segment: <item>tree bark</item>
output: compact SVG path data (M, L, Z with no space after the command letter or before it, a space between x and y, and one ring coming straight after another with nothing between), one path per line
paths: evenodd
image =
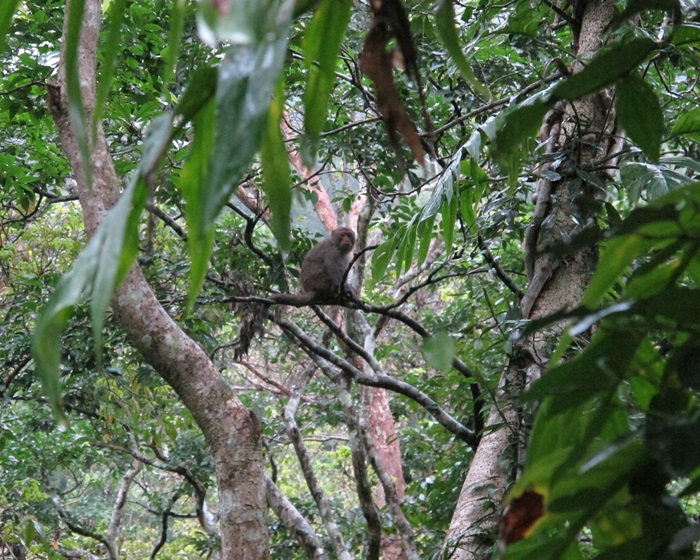
M241 560L265 559L269 557L266 492L259 420L238 399L201 347L185 334L165 311L150 288L139 266L134 265L112 300L112 309L131 340L144 357L174 390L193 416L206 438L214 457L220 504L219 518L222 541L222 559ZM59 84L50 90L49 107L60 134L62 147L70 162L75 178L88 235L93 235L109 210L120 197L119 182L101 124L98 123L96 136L90 147L90 162L93 172L93 185L88 184L76 137L69 118L66 78L66 38L68 26L66 21L59 70ZM85 0L78 56L80 84L88 123L95 107L98 36L101 22L102 0ZM70 0L67 1L66 15L70 10Z
M603 185L610 180L606 170L614 166L622 137L615 128L615 118L610 96L601 92L565 106L556 106L546 117L541 130L541 140L547 143L549 153L566 154L565 161L555 170L561 178L554 182L541 177L537 186L535 214L525 242L525 259L529 282L527 291L520 304L523 317L532 319L541 318L561 309L570 309L578 305L594 270L597 254L597 247L578 249L562 256L561 249L585 227L594 227L596 208L604 194L598 186L582 182L576 171L583 170L596 176ZM485 433L476 451L459 497L444 547L446 557L456 560L471 560L489 557L497 535L501 502L522 461L518 456L519 446L527 439L527 430L522 423L516 403L525 386L538 378L547 365L550 350L566 325L559 323L524 340L517 345L501 379L496 401L487 422L487 427L499 427ZM603 44L601 39L616 16L615 2L611 0L580 0L574 4L580 27L574 30L574 49L579 61L590 59ZM582 66L578 62L572 70L579 71Z

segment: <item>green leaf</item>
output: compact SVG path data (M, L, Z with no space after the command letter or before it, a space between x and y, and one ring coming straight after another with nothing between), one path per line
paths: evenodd
M169 93L168 89L175 72L175 67L178 61L181 42L183 35L185 16L186 11L189 3L185 0L173 0L168 29L168 44L164 58L165 63L162 75L162 81L163 93L166 98Z
M503 124L499 127L494 144L494 157L503 165L511 170L517 167L520 159L521 145L535 134L539 128L545 115L552 103L541 96L536 96L525 101L507 114L504 118Z
M637 143L651 161L658 162L664 126L664 118L658 99L651 86L634 73L618 81L616 92L616 102L617 114L621 124L633 141Z
M658 419L651 420L647 429L646 443L650 447L650 451L668 470L675 477L679 478L687 476L700 466L700 420L695 418L688 420L663 421ZM674 417L678 414L674 411ZM662 410L662 414L666 412Z
M290 217L292 197L291 188L291 179L288 156L280 127L283 115L284 101L284 81L280 79L276 94L270 106L267 122L267 133L263 141L261 149L261 159L263 175L263 190L266 195L272 215L272 230L282 249L288 251L290 247Z
M0 53L4 52L6 45L6 36L10 28L13 16L21 0L3 0L0 4Z
M554 368L532 384L524 398L528 402L540 400L548 396L553 397L548 412L553 415L582 404L590 398L607 393L616 387L621 381L640 343L640 336L633 333L617 332L607 332L597 335L575 359Z
M96 100L92 120L91 136L94 142L96 137L98 126L103 110L105 102L110 92L112 83L114 67L118 56L122 48L121 39L121 29L124 19L127 4L127 0L113 0L109 5L108 17L109 23L107 39L104 43L105 49L100 68L100 74L98 79Z
M213 229L205 220L206 211L205 206L209 181L210 157L214 146L216 125L216 105L212 99L194 114L194 138L190 145L190 154L183 167L180 178L180 185L185 203L186 214L190 233L188 237L189 250L191 255L195 255L200 252L204 252L208 255L213 245ZM196 263L193 256L189 291L188 296L188 305L192 304L200 288L207 269L208 259L197 259Z
M372 281L376 283L385 277L386 271L396 249L398 236L395 233L394 235L381 244L379 246L374 252L372 258Z
M620 176L622 185L630 195L631 200L637 200L641 199L644 193L648 193L649 197L656 198L668 192L670 188L667 180L660 166L642 162L628 162L620 168Z
M424 220L419 223L417 232L419 237L419 247L417 255L417 264L420 266L425 260L429 251L430 243L433 238L433 229L435 220L434 216L426 220ZM452 204L456 204L456 202L453 198Z
M37 533L36 528L34 524L35 520L29 518L25 520L22 539L26 546L31 546L32 543Z
M515 9L511 11L505 27L498 32L506 34L519 34L534 38L541 30L542 22L547 20L548 12L546 5L542 4L533 4L529 2L519 2L515 4Z
M695 329L700 325L700 290L681 287L671 287L649 298L639 301L635 308L638 313L652 319L662 318L682 328Z
M651 242L644 238L632 235L613 238L603 249L597 269L586 290L582 300L583 305L590 308L596 307L602 299L615 284L623 273L635 259L647 253Z
M289 21L295 4L294 0L281 1L277 0L239 0L223 9L221 4L213 0L203 0L198 3L197 21L199 34L203 41L214 47L219 42L225 42L232 45L250 45L258 44L265 40L265 35L270 32L274 33L275 28L278 24L285 28L285 22Z
M68 105L68 110L72 131L76 138L78 144L80 157L88 185L92 186L92 166L90 158L87 125L81 91L79 72L79 55L78 51L84 11L85 0L75 0L70 3L68 10L68 27L66 35L66 46L65 65Z
M473 198L474 198L474 188L468 187L460 193L460 205L461 215L470 229L472 229L476 222L476 216L474 207L475 205Z
M696 43L700 42L700 25L696 23L692 24L687 24L678 26L674 29L673 34L671 39L671 43L676 46L692 45Z
M659 47L655 42L647 38L636 38L624 43L619 43L606 48L603 52L592 59L583 70L572 75L553 89L552 96L556 99L564 99L572 101L589 94L595 93L630 73L654 51Z
M209 101L213 98L216 92L216 86L218 78L218 72L217 68L207 67L196 69L187 86L174 110L174 115L181 115L186 123L191 121L201 109L205 107Z
M407 229L406 234L403 239L398 248L397 259L397 268L396 272L397 276L409 269L413 261L413 256L415 252L419 222L414 220L414 221Z
M456 349L454 341L446 331L438 331L432 336L425 339L422 347L422 351L427 364L438 371L447 372L451 369L453 360L456 354Z
M101 336L104 314L115 289L130 267L138 251L138 216L145 206L147 195L147 190L143 181L134 181L124 192L117 203L109 212L74 264L73 269L62 278L46 306L42 310L32 340L32 352L35 362L35 370L42 382L44 391L57 418L64 423L60 377L61 334L70 316L72 308L86 296L92 296L91 307L91 318L96 350L99 358L101 347Z
M691 136L700 134L700 107L696 108L681 114L678 118L671 132L671 136L676 136L687 135Z
M245 173L252 158L258 150L267 134L267 124L270 102L283 66L287 48L289 19L283 19L266 33L257 44L238 44L230 46L219 68L216 101L215 138L212 146L208 172L204 184L196 187L201 196L201 207L191 199L199 211L198 215L188 212L187 218L190 235L190 247L192 263L191 280L192 289L201 286L208 267L209 257L212 248L213 232L218 214ZM276 13L281 18L291 15L286 2ZM200 177L205 174L199 167L202 162L196 161L193 165Z
M472 68L464 54L460 45L459 37L455 21L455 17L454 4L452 0L438 0L435 10L435 22L440 39L459 70L464 80L480 95L487 99L491 99L491 94L487 87L478 80Z
M338 53L349 22L352 4L351 0L322 0L306 30L303 46L304 57L308 73L307 86L303 96L305 134L302 140L302 157L305 164L310 167L315 162L318 140L326 122L329 97L335 82L335 67Z
M451 200L444 203L442 209L442 231L445 242L445 249L446 253L450 253L452 249L454 234L454 230L457 217L458 203L457 197L452 196Z

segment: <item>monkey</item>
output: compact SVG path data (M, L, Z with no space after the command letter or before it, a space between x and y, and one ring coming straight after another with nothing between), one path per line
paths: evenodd
M303 292L299 294L274 294L269 297L276 303L298 306L336 302L346 289L341 283L349 266L351 260L350 255L355 243L355 232L348 228L342 227L334 230L330 238L322 241L313 247L304 258L301 268L301 280L303 288Z

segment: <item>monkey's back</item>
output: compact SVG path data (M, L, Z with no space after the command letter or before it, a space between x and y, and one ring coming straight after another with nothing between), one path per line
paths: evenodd
M345 257L338 248L329 239L321 242L310 250L304 259L301 269L301 281L305 292L312 292L330 296L335 295L345 270L341 267L346 261Z

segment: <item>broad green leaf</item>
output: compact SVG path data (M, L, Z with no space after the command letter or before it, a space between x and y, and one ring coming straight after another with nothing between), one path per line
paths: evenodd
M590 61L583 70L572 75L554 88L551 95L557 99L575 100L589 94L595 93L630 73L653 52L658 48L657 44L649 38L636 38L624 43L611 45Z
M636 268L628 280L622 297L636 299L649 297L662 291L673 284L683 271L684 261L682 257L682 251L685 241L677 240L653 252L649 259Z
M32 340L32 352L35 362L36 370L55 415L64 423L60 378L61 333L70 317L72 308L86 298L90 298L90 308L94 345L99 365L102 359L102 329L104 322L104 315L116 288L131 268L139 251L139 230L140 216L148 197L148 190L143 179L155 172L170 142L172 123L170 115L164 114L149 125L143 148L143 155L137 171L117 202L109 211L75 262L72 269L62 278L48 302L41 312Z
M566 530L545 536L552 523L548 522L548 515L542 521L535 526L532 538L526 538L511 544L506 548L504 553L500 558L504 560L584 560L575 540L575 530L580 528L568 526Z
M420 220L426 220L435 217L444 205L446 199L451 199L453 196L454 180L453 167L449 165L443 172L436 183L434 188L427 202L421 211Z
M201 0L198 4L197 21L199 35L204 42L212 46L222 41L232 45L250 45L258 44L265 40L265 35L269 32L273 32L277 23L283 26L290 19L295 2L275 0L235 0L226 4L222 4L216 0Z
M582 301L582 305L592 309L596 307L605 295L614 285L635 259L646 257L652 248L662 248L674 242L677 237L684 235L684 231L695 229L699 226L700 219L696 210L700 195L696 183L683 188L675 190L655 201L647 207L635 209L620 225L616 230L616 235L603 248L596 272L591 280Z
M13 16L21 0L3 0L0 4L0 53L4 52L6 45L6 36L10 28Z
M520 34L535 38L540 31L543 23L549 14L546 5L538 4L532 4L528 2L518 2L515 6L515 10L510 13L506 26L498 32L506 34Z
M272 215L272 230L282 249L286 251L290 249L290 215L292 198L291 187L291 179L288 156L280 127L283 116L284 98L284 81L280 79L277 91L270 106L267 122L267 132L261 147L261 159L263 175L263 190L266 195Z
M195 116L214 96L216 92L216 86L218 78L218 72L216 68L212 67L203 67L194 72L187 87L181 96L179 101L174 110L174 115L181 115L185 122L191 121Z
M286 2L273 14L265 14L266 21L275 23L255 44L235 44L230 46L219 66L216 102L215 137L212 148L206 183L201 190L202 201L199 215L187 214L192 264L191 273L192 290L200 287L207 270L217 216L245 172L267 133L267 122L270 103L279 77L283 67L288 41L289 16L291 12L291 2Z
M65 66L68 103L68 110L72 131L76 138L78 144L80 156L88 185L92 186L92 167L90 157L88 137L88 127L82 98L79 73L79 55L78 51L84 11L85 0L75 0L70 3L67 14L68 22L66 37L66 45Z
M658 162L664 126L664 117L657 97L650 85L634 73L618 81L616 92L616 102L617 114L621 124L633 141L637 143L651 161Z
M465 145L466 150L470 156L472 161L478 162L480 156L482 144L481 138L482 132L480 128L477 128L472 131L468 140Z
M651 244L649 240L633 235L627 235L614 238L606 244L601 255L597 270L588 286L582 299L582 304L587 307L592 308L596 307L618 280L622 274L631 264L637 258L646 254Z
M657 457L673 476L679 478L686 477L700 466L700 421L696 418L691 419L663 420L654 418L648 422L646 443L650 448L650 452ZM669 418L679 415L677 411L670 410ZM660 410L659 413L665 415L668 411Z
M487 99L491 99L491 94L487 87L478 80L472 68L464 54L460 44L458 32L455 23L455 15L454 4L452 0L438 0L435 10L435 21L439 37L461 74L463 79L480 95Z
M666 290L649 298L639 301L635 308L638 313L652 319L662 318L680 327L695 330L700 324L700 290L681 287L666 288Z
M438 331L432 336L424 340L422 348L423 355L428 365L433 368L439 371L445 372L449 371L452 366L452 362L456 354L456 349L454 341L446 331Z
M700 42L700 25L696 23L690 24L691 23L678 26L674 29L671 41L673 45L678 46L692 45L696 43Z
M676 121L671 132L671 136L677 136L686 135L699 137L700 133L700 106L687 112L681 114Z
M100 68L100 73L98 79L96 101L92 119L91 136L94 142L96 137L98 126L104 106L111 89L113 73L117 57L123 46L120 39L121 35L121 29L124 19L127 4L127 0L112 0L109 5L108 17L109 23L107 35L107 39L104 43L104 54Z
M553 397L548 412L553 415L582 404L587 400L597 395L603 394L615 388L623 378L640 342L639 335L611 332L606 332L595 337L575 359L558 366L548 372L532 384L524 397L526 401L531 402L540 400L547 396Z
M641 200L646 193L653 198L657 198L669 191L669 185L660 166L642 162L630 162L620 167L620 176L623 187L630 193L630 200Z
M500 163L511 170L518 165L520 158L521 146L525 141L533 136L539 128L546 113L551 105L550 101L542 99L541 96L530 98L508 113L504 118L503 124L499 127L494 144L494 156Z
M326 122L329 97L335 81L335 68L338 52L349 22L352 4L351 0L322 0L306 30L303 46L304 57L308 73L307 84L303 97L305 134L302 143L302 155L305 165L310 166L315 162L319 136Z
M34 541L34 538L37 532L34 524L35 520L29 518L25 520L22 538L23 538L23 542L29 545Z

